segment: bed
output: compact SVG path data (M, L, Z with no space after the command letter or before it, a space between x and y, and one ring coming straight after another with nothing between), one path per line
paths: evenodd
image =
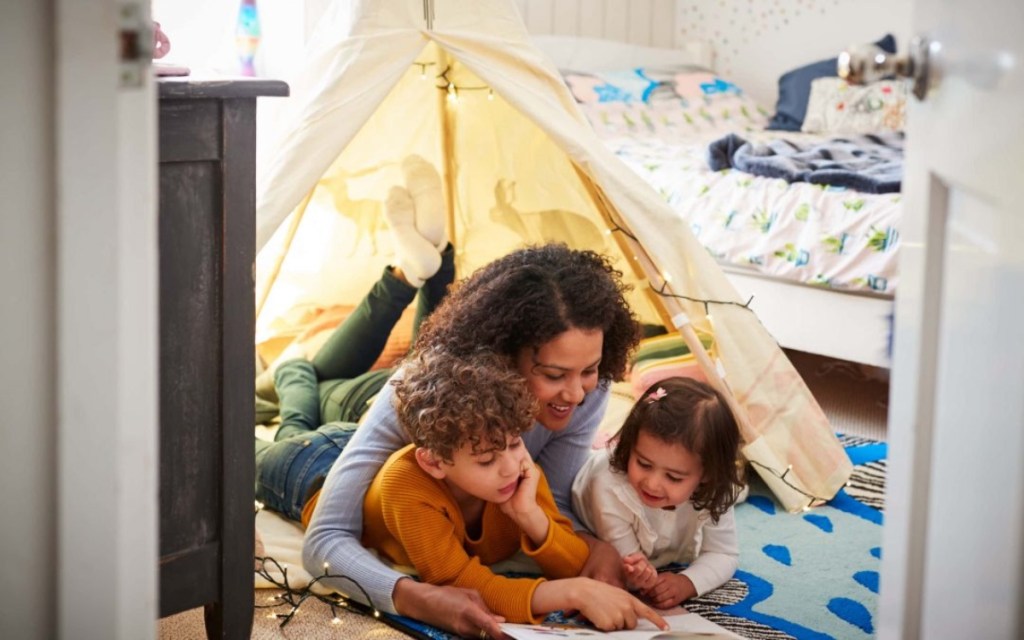
M820 144L835 137L822 122L819 133L764 130L771 110L747 97L737 85L711 72L712 51L709 44L696 41L674 49L654 48L590 38L535 35L534 40L559 69L598 136L619 158L662 196L720 264L769 331L783 347L877 367L888 367L889 326L894 292L898 283L897 252L901 203L899 192L869 193L847 187L791 182L731 169L711 170L706 158L710 144L732 132L755 145L782 139L805 145ZM891 84L882 95L889 118L901 108L899 87ZM834 113L827 111L819 104L812 113Z

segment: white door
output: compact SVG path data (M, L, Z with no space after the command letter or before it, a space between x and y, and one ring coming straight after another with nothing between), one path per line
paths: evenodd
M57 215L57 430L57 593L48 596L56 611L58 637L133 640L157 636L157 485L157 362L158 330L157 326L156 101L148 63L140 67L122 63L121 56L137 49L145 59L152 46L148 0L58 0L54 5L54 37Z
M914 101L908 110L905 215L901 253L901 285L897 298L889 423L891 464L883 547L878 636L885 639L982 638L988 640L1022 637L1024 601L1024 205L1024 4L1019 0L914 0L914 31L942 47L932 61L941 78L924 101Z

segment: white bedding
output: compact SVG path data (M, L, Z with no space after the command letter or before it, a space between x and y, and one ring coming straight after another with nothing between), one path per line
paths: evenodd
M659 193L690 228L705 247L723 264L752 269L762 274L835 289L886 294L895 290L898 280L896 248L901 207L899 194L864 194L837 187L825 187L756 176L731 169L713 173L704 159L708 144L728 131L721 129L696 133L686 138L668 141L651 137L617 137L604 139L605 144ZM743 136L757 140L780 134L776 132L746 132ZM786 139L811 139L812 135L784 132Z

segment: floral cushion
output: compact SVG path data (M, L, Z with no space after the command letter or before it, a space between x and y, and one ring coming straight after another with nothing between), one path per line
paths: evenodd
M652 136L666 138L689 135L694 132L723 129L738 130L763 129L768 115L736 85L705 70L676 72L639 68L629 71L597 73L564 73L566 82L596 132L603 137L629 136L634 137Z
M902 130L905 124L906 84L898 80L885 80L862 86L851 85L839 78L820 78L813 81L806 115L801 130L810 133L866 133L885 130Z

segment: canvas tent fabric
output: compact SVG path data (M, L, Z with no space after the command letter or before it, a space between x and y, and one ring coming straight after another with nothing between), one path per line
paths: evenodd
M531 43L513 0L335 0L313 35L302 77L294 84L285 133L267 170L261 173L257 201L257 298L264 301L257 322L258 341L287 332L312 310L357 301L393 256L381 210L389 188L402 182L401 161L416 152L435 164L443 177L451 233L461 276L519 246L553 240L610 254L635 287L632 303L642 319L714 333L718 360L704 365L716 380L721 372L742 416L743 453L789 511L835 495L848 479L852 467L817 403L779 347L737 295L719 267L659 197L598 142L555 69Z

